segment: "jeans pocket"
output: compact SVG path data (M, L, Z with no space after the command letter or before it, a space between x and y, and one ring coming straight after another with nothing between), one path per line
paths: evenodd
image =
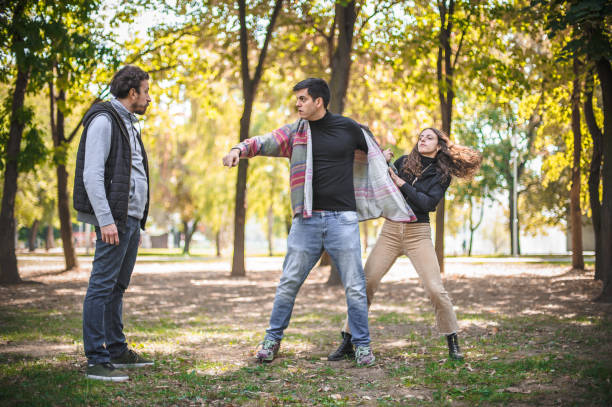
M358 222L358 220L357 213L353 211L345 211L340 213L338 217L338 222L341 224L354 224Z

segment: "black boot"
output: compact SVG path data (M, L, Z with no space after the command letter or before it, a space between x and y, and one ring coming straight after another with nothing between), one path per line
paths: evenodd
M452 333L454 334L447 335L447 339L449 351L449 355L450 359L456 360L460 360L459 361L464 359L464 357L459 347L457 333Z
M352 335L349 333L341 332L343 340L337 350L327 356L329 361L337 361L342 360L346 358L354 358L355 354L353 345L351 341Z

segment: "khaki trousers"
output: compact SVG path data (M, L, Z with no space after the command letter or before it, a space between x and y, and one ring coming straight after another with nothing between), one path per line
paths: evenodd
M450 298L443 285L439 266L431 238L430 223L403 223L386 220L376 244L368 258L364 269L366 281L366 287L368 306L370 306L382 278L389 270L399 256L403 254L409 258L420 278L421 282L433 305L436 317L436 326L440 333L446 335L457 332L458 328L456 316ZM348 318L342 331L349 332Z

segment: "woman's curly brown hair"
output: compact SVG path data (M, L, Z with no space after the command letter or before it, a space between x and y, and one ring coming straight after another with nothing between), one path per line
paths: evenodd
M443 131L431 127L422 130L419 134L419 138L426 130L430 130L436 134L440 148L436 155L436 166L442 182L448 181L452 176L460 178L472 178L479 169L482 159L481 153L471 148L451 142L449 138ZM402 170L408 172L416 177L420 176L423 170L421 163L420 154L418 151L418 141L405 160Z

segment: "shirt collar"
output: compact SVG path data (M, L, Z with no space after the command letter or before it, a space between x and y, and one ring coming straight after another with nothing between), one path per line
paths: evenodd
M125 118L127 117L130 121L130 122L134 123L138 122L138 118L125 107L118 99L112 97L111 102L121 116Z

